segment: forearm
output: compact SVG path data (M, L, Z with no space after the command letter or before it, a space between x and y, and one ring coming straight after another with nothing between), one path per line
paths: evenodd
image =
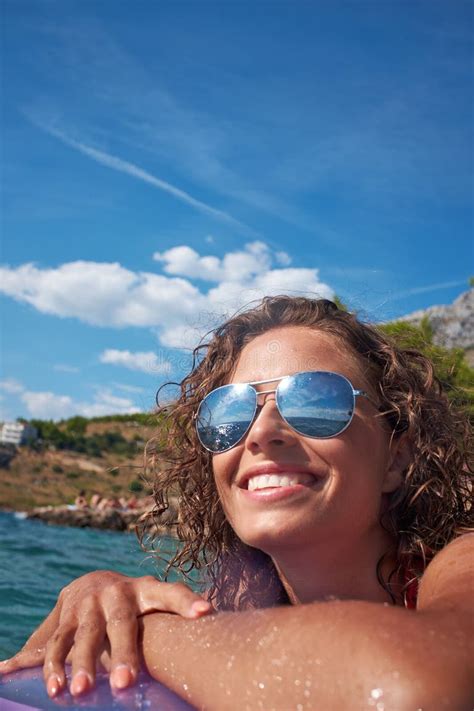
M174 616L158 614L143 618L143 654L150 673L200 709L221 711L236 709L317 709L321 711L343 707L346 711L369 708L398 711L423 707L429 696L440 702L435 706L428 704L427 709L462 709L467 691L466 671L452 662L453 655L464 665L463 639L459 642L461 650L448 649L433 660L433 647L442 639L450 624L433 626L433 620L427 615L365 602L332 602L294 607L285 607L241 613L225 613L191 622ZM448 693L446 706L439 700ZM449 696L451 687L458 697Z

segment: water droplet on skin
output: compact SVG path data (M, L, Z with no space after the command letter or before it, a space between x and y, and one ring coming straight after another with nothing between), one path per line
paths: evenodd
M299 686L301 685L301 681L298 679L297 678L294 682L295 686Z
M301 704L297 704L296 709L296 711L303 711L303 705Z
M378 699L382 697L383 695L383 690L380 688L375 688L371 690L371 697L374 699Z
M265 684L263 682L259 682L258 685L258 686L260 689L264 689L265 688Z
M310 691L307 689L305 689L303 693L306 698L310 697Z

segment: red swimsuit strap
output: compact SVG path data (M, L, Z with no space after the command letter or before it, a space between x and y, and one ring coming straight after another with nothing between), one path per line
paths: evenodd
M416 609L417 604L418 586L418 579L413 579L409 584L405 592L405 605L407 609Z

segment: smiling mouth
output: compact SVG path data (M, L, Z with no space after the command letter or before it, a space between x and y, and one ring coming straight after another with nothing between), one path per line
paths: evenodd
M301 485L306 486L311 486L315 484L316 479L313 475L306 473L289 472L284 474L284 472L280 474L268 474L256 475L250 478L246 483L246 488L250 491L260 490L264 489L289 487Z

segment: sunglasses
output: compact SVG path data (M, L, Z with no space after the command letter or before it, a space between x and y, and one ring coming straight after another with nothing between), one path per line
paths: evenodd
M309 371L272 379L224 385L210 392L201 402L195 416L197 435L204 448L213 453L222 453L237 445L247 433L262 406L257 405L258 396L274 393L277 408L284 421L297 433L310 438L325 439L337 436L347 429L353 418L356 397L364 396L377 408L365 391L355 389L349 380L341 374L325 371ZM280 380L276 388L256 391L255 386L274 382Z

